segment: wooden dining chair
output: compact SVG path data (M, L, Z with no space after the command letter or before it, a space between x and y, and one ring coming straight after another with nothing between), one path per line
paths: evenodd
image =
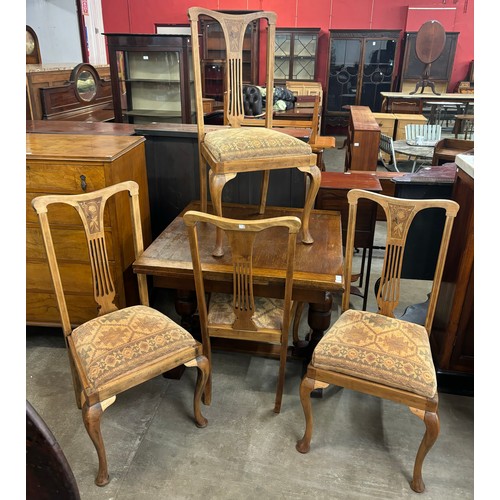
M353 188L348 194L349 216L345 258L345 287L342 306L343 312L315 347L312 358L300 387L300 396L305 416L306 426L303 437L297 442L296 449L303 454L309 452L313 426L312 409L310 395L315 388L325 388L331 384L407 405L412 412L424 421L426 430L416 456L411 487L415 492L422 492L425 488L422 476L422 467L424 459L438 437L439 430L437 380L429 340L446 256L454 219L459 209L458 203L451 200L424 200L400 199ZM406 241L410 226L416 214L427 209L441 209L445 211L445 219L432 287L429 297L424 325L413 323L396 318L394 312L400 298L400 281ZM380 284L376 297L378 313L349 309L350 290L356 219L358 201L363 199L372 200L383 208L387 219L387 237Z
M117 395L127 390L181 365L198 367L198 375L194 399L194 412L195 422L198 427L205 427L207 423L200 410L200 401L209 373L209 363L202 351L202 346L189 333L168 317L148 305L147 276L138 274L139 293L141 304L119 309L114 303L116 291L113 279L113 248L107 248L107 227L105 220L110 217L111 209L105 205L111 197L117 196L110 202L127 203L123 193L129 194L132 224L131 238L134 244L136 259L143 251L143 244L140 213L138 184L133 181L126 181L89 193L73 195L47 195L34 198L31 203L38 215L69 357L77 405L81 410L86 429L97 451L99 466L95 482L99 486L105 486L109 481L107 461L100 423L102 414L116 399ZM56 254L59 235L52 234L49 222L48 207L57 204L66 204L74 207L80 216L88 246L88 280L93 283L94 297L97 305L95 318L75 327L70 322L64 290L69 278L60 270Z
M280 359L274 413L280 412L284 382L290 320L292 305L291 297L292 291L296 241L301 223L299 218L292 216L286 216L254 220L235 220L195 211L187 211L183 217L188 230L193 266L204 353L211 362L211 337L263 342L280 346ZM286 247L287 259L283 299L278 299L258 296L254 295L254 282L259 284L259 275L253 264L253 248L256 237L270 237L269 232L289 230ZM203 263L214 258L198 245L198 231L207 231L207 224L199 223L207 223L221 229L225 233L227 244L224 250L229 253L223 257L232 264L233 274L233 294L211 293L207 304L205 292ZM205 390L205 402L211 403L211 374ZM284 248L276 247L275 252L283 252Z
M309 179L302 218L302 243L312 244L313 240L309 228L309 218L321 180L321 173L316 164L317 158L310 145L297 138L273 129L273 99L266 99L265 118L265 127L245 127L243 96L243 58L242 53L245 30L249 23L258 19L267 24L266 51L266 96L272 96L274 85L274 56L276 17L275 12L261 11L244 14L229 14L197 7L192 7L187 10L191 26L194 79L195 83L196 107L199 153L201 210L207 212L207 163L210 169L208 178L211 200L216 214L222 216L222 193L225 184L239 173L261 171L263 175L259 211L260 215L265 213L270 171L274 170L296 168L307 175ZM225 40L226 52L224 77L225 85L225 92L224 121L230 126L206 133L204 125L202 83L199 40L199 18L205 16L219 23ZM222 256L222 233L219 229L216 233L216 243L213 256Z

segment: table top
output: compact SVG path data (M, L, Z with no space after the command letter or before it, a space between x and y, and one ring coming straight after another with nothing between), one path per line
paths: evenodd
M451 101L455 100L460 101L474 101L474 94L452 93L443 93L438 95L431 93L422 93L408 94L400 92L379 92L384 97L390 98L413 99L436 100L447 101Z
M31 133L26 133L26 158L43 160L48 159L52 160L57 159L72 161L112 161L146 140L143 136L103 135L51 134Z
M63 120L26 120L26 133L33 133L69 134L98 135L135 135L135 125L123 123L105 122L91 122Z
M320 189L350 190L351 189L361 189L378 192L383 190L378 178L374 175L364 175L354 171L348 172L322 172L321 179Z
M343 292L343 257L340 213L335 211L312 210L310 221L310 230L315 242L310 245L303 244L298 238L296 252L293 299L315 302L327 292ZM133 272L161 277L164 287L188 290L195 289L187 229L182 218L183 213L188 210L199 210L199 200L189 204L185 209L155 240L133 264ZM256 237L254 252L254 279L259 295L275 296L281 292L285 281L287 234L286 229L281 228L275 231L265 231ZM232 265L230 261L230 248L224 243L225 256L216 258L211 255L215 242L215 228L210 224L200 225L198 231L202 265L205 274L207 291L228 291L232 289ZM258 215L258 206L223 203L223 215L235 219L258 219L286 215L301 216L303 210L295 208L267 207L265 215ZM209 203L209 212L214 213Z
M395 152L403 154L414 157L423 158L433 158L434 146L426 146L410 145L404 140L399 140L393 142Z

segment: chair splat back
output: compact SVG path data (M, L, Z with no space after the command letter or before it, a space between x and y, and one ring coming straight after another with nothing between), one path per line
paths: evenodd
M133 237L136 256L143 252L143 245L141 223L139 212L138 183L132 181L126 181L109 188L88 193L73 195L50 195L33 199L32 204L39 217L50 270L54 284L58 306L61 312L64 333L68 335L71 331L70 321L65 299L53 241L48 219L47 207L52 204L63 203L74 207L81 218L87 239L93 284L94 298L96 302L99 316L115 311L117 307L114 303L116 292L108 259L108 253L106 247L104 221L104 209L109 198L122 191L128 191L130 195L131 212L133 219ZM146 285L142 285L144 276L138 276L142 303L148 304Z
M188 231L193 267L204 353L211 360L211 337L263 342L280 346L280 361L274 411L279 414L284 384L288 337L292 304L292 293L295 253L297 238L301 225L300 219L292 216L276 217L257 220L235 220L195 211L187 211L183 217ZM254 296L254 277L257 282L258 271L254 267L254 243L258 234L265 230L281 230L288 229L286 256L286 273L282 300ZM198 231L214 230L211 225L225 232L229 248L224 261L220 263L212 256L208 256L204 250L199 248ZM210 266L227 266L233 276L233 294L225 293L213 293L207 306L204 279L209 279ZM211 377L209 377L206 396L209 402L211 397ZM199 252L203 255L203 264ZM280 247L280 254L285 251Z
M200 52L198 38L200 16L208 16L220 24L224 37L226 49L225 86L227 94L227 106L225 106L225 122L233 126L239 126L243 123L244 117L243 92L243 45L245 33L248 24L257 19L266 19L268 23L267 38L267 47L274 47L275 41L276 13L264 11L240 15L229 14L192 6L188 11L191 27L193 58L193 67L195 74L196 95L202 96L200 65ZM266 89L267 95L273 96L274 74L274 58L272 53L267 55L267 68ZM266 99L266 127L272 128L272 113L273 99ZM197 116L198 130L203 129L203 109L197 102ZM202 99L197 99L198 103Z
M380 284L376 297L379 312L385 316L394 317L394 311L399 302L401 276L405 246L412 221L417 213L428 208L443 208L446 212L445 224L442 236L429 302L425 327L429 334L432 323L450 236L454 218L459 208L457 203L451 200L419 200L396 198L353 188L348 194L349 210L349 219L346 249L346 288L343 300L343 310L347 310L349 306L350 283L352 271L352 256L354 249L355 219L356 219L357 203L360 198L369 199L379 204L385 212L387 223L387 232L386 247L382 269Z

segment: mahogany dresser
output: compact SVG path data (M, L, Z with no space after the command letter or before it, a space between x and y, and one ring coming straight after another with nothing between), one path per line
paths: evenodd
M61 324L38 220L35 212L31 206L31 200L36 196L44 194L90 192L126 180L134 180L139 184L140 204L145 248L151 243L150 213L145 156L144 137L138 136L43 134L26 134L26 312L28 325L56 326ZM49 220L53 229L53 236L60 267L63 284L66 292L70 317L73 324L78 325L96 316L97 310L94 300L88 254L79 216L71 206L53 205L49 211ZM121 193L109 200L105 215L109 256L113 263L113 271L117 293L116 304L121 307L138 303L137 279L132 270L134 255L130 219L129 199L126 193Z

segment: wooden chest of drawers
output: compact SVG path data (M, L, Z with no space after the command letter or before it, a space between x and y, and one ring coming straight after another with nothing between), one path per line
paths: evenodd
M49 134L26 134L26 305L27 325L60 325L60 320L38 220L30 202L33 198L42 194L90 192L126 180L135 180L139 185L141 214L145 247L151 242L150 214L145 157L144 138L139 136L84 135ZM92 283L88 259L87 247L83 237L80 218L72 206L54 205L49 212L49 220L53 229L53 236L60 267L62 280L67 296L70 319L75 326L96 316L97 310L93 297ZM138 303L137 280L130 267L135 259L131 233L129 200L124 192L109 201L105 216L107 231L108 250L113 264L113 270L117 293L117 306L122 307Z

